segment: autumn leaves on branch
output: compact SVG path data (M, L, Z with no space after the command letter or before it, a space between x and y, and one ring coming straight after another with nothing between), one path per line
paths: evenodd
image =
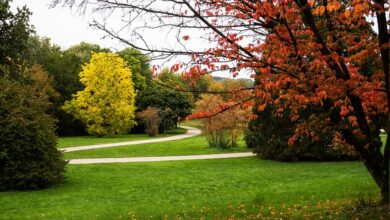
M216 71L224 71L235 75L241 72L248 72L258 83L253 92L236 103L254 99L258 110L263 111L270 103L281 113L288 108L292 121L299 123L299 127L290 140L292 144L300 135L311 134L309 121L303 120L299 113L311 106L315 106L322 111L313 113L309 120L320 120L326 123L323 129L334 129L337 141L345 142L353 146L363 159L367 168L382 191L383 200L389 202L389 141L385 146L384 153L381 153L379 130L383 128L389 133L389 112L390 100L388 2L380 0L369 1L363 0L339 1L331 0L323 1L291 0L265 1L230 0L130 1L121 2L107 0L83 5L109 13L115 11L122 12L131 16L122 26L132 27L129 31L141 41L126 38L103 22L95 21L94 25L109 35L148 53L156 58L171 58L184 55L189 57L189 61L183 62L180 71L190 78ZM171 36L179 42L179 47L169 49L163 45L151 45L140 33L150 29L170 30ZM198 46L191 47L191 43L196 38L190 33L201 32L207 43L204 49ZM378 29L374 30L370 17L377 20ZM229 104L221 107L231 108Z

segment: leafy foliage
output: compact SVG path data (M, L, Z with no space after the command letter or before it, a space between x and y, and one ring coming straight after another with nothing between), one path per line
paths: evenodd
M82 64L82 59L70 52L62 51L60 47L51 43L49 38L41 38L37 36L31 36L29 39L29 61L31 65L38 64L46 71L47 71L54 81L53 85L55 89L59 94L59 97L50 100L53 102L52 113L58 119L56 132L60 135L76 135L85 134L85 127L80 120L75 119L72 115L64 111L61 107L63 106L64 102L71 99L73 94L83 89L83 85L79 82L79 74Z
M152 73L149 62L150 62L150 58L149 58L145 55L144 55L138 50L134 48L127 48L123 50L118 52L118 53L127 63L132 73L132 77L134 85L134 87L137 92L145 90L152 82L151 83L152 77Z
M253 114L257 116L250 121L248 128L245 133L245 139L247 146L254 149L258 156L264 159L268 159L286 161L290 161L313 160L317 161L326 160L336 160L357 159L357 153L352 150L351 146L344 143L341 145L335 145L332 140L335 132L328 129L316 130L317 125L313 127L312 132L316 133L316 138L302 136L291 145L288 144L289 139L297 128L297 123L290 120L290 112L287 110L277 113L275 106L268 104L263 111L259 111L256 106L253 109ZM314 109L305 113L301 113L301 117L305 115L307 121L312 113ZM321 120L314 123L322 124Z
M56 148L56 140L54 119L47 113L50 105L49 96L54 98L58 95L52 86L52 80L40 66L36 65L29 68L28 63L28 37L33 31L28 23L30 13L26 7L18 9L14 15L10 10L9 0L0 0L0 123L0 190L22 190L46 188L62 181L66 163L62 158L62 154Z
M83 66L83 70L80 74L80 80L86 88L82 91L78 92L71 101L65 102L64 109L85 123L87 127L87 131L91 134L99 136L111 134L118 134L127 132L134 124L135 110L135 94L130 70L127 66L124 60L115 54L102 52L91 55L93 56L87 65Z
M186 78L184 76L184 80L183 77L181 81L185 86L185 88L189 91L191 91L194 97L194 100L197 101L200 97L201 94L206 91L207 91L211 90L209 89L214 79L211 75L203 75L198 78L194 79Z
M83 89L83 85L79 82L79 73L81 69L82 64L87 61L82 61L80 57L75 54L66 51L62 51L60 47L50 42L50 39L46 38L41 38L37 36L31 36L29 39L29 62L32 64L39 64L42 68L48 72L50 76L54 79L55 83L54 84L55 90L60 93L60 97L54 102L56 106L62 105L66 100L70 100L73 94Z
M36 83L34 84L40 91L48 96L49 100L53 100L57 99L60 95L53 87L54 82L53 77L50 76L47 71L45 71L40 65L34 64L30 69L30 75L31 79Z
M137 113L137 119L138 117L143 125L144 125L145 129L145 133L146 133L150 136L155 136L157 135L159 131L159 127L161 120L159 116L159 109L158 109L154 107L148 107L148 108L142 111Z
M195 78L214 71L228 71L234 76L241 72L250 72L259 83L251 97L242 98L242 102L256 98L261 104L257 109L262 112L268 104L274 104L276 111L289 109L291 121L298 123L293 136L288 139L291 145L307 134L316 139L316 134L311 132L312 122L319 121L326 123L328 128L335 131L333 141L337 143L349 143L362 158L365 165L380 189L384 202L389 203L389 173L390 141L386 142L384 153L380 151L382 144L379 137L380 129L390 132L390 62L388 2L383 0L320 1L304 0L271 1L267 0L249 1L212 0L208 1L194 0L183 1L167 0L166 4L172 7L161 7L152 0L140 1L126 1L126 7L117 2L96 1L96 4L81 4L87 7L92 7L100 12L120 11L125 15L133 13L144 15L137 18L129 17L123 27L133 27L133 34L137 35L146 29L166 30L167 25L181 46L180 49L161 47L153 47L144 41L138 47L162 57L172 58L177 55L189 55L191 61L173 65L182 66L189 78ZM186 32L194 29L200 31L205 30L209 32L208 38L212 46L204 50L186 47L186 42L192 39ZM120 36L120 31L112 31L108 24L96 21L95 26L107 32L112 36L131 44L136 43L135 39L130 39ZM300 113L313 106L321 106L321 112L314 112L306 122ZM368 17L375 17L378 29L376 35L372 31ZM145 21L145 17L150 18L147 23L138 21ZM66 0L71 5L76 1ZM367 71L363 75L360 70Z
M288 109L279 109L276 104L268 103L263 109L259 110L259 106L264 106L262 102L257 102L252 110L254 117L250 120L248 128L245 133L245 139L247 146L254 149L258 156L264 159L268 159L286 161L313 160L334 160L357 159L357 154L352 147L344 142L340 145L332 141L336 131L328 128L326 122L319 120L315 120L311 118L313 114L323 113L321 106L312 105L299 113L301 120L309 122L310 129L311 133L306 133L301 136L293 143L289 143L290 138L298 128L299 123L295 121L291 121L291 111Z
M110 50L106 48L102 48L98 45L85 42L80 42L79 44L72 46L66 50L66 54L67 53L71 54L79 58L80 61L79 61L81 65L83 65L89 62L93 55L93 53L104 52L110 52Z
M248 109L242 109L238 107L234 107L236 108L231 108L223 112L211 117L205 117L200 119L203 126L203 132L206 137L210 147L220 148L224 149L238 146L237 145L238 139L243 132L244 128L246 128L248 120L249 120L250 112ZM196 102L196 106L195 111L198 112L218 112L221 105L225 104L225 102L220 95L201 95L199 100Z
M62 154L56 148L55 124L53 118L45 112L49 105L48 98L45 92L49 87L41 87L42 80L38 84L26 85L10 79L6 77L0 77L0 183L0 190L9 190L13 189L21 190L45 188L57 183L63 180L66 162L62 158ZM39 72L43 76L44 72ZM48 79L47 76L42 77ZM37 79L35 74L35 81Z
M6 74L13 78L19 78L22 71L22 65L25 61L28 56L27 50L28 46L28 40L29 36L33 31L32 27L29 24L29 17L31 14L26 7L21 8L17 8L16 13L11 12L9 2L10 4L10 0L0 0L0 68L0 76L4 76Z
M80 135L85 134L85 127L83 123L61 108L65 102L71 100L72 95L84 89L84 87L80 80L79 74L82 69L82 65L90 61L93 53L104 52L109 52L110 50L105 48L101 48L99 45L82 42L64 51L58 46L51 43L49 38L41 38L37 36L31 36L29 39L29 62L32 64L39 64L52 76L55 82L54 87L60 94L59 98L54 99L53 113L58 120L58 124L57 132L61 135ZM140 91L146 89L146 86L151 83L152 76L149 64L149 58L134 48L127 48L117 53L126 61L131 71L135 90Z
M137 106L139 110L144 110L150 107L155 107L159 109L162 115L160 115L165 122L164 123L168 127L176 127L179 120L184 120L187 116L191 114L192 109L194 105L193 101L193 97L191 93L187 92L180 92L186 87L180 80L180 76L174 73L167 69L164 69L157 77L158 82L161 82L161 85L156 83L151 85L145 90L140 92L140 93L137 97ZM170 109L169 113L164 111L167 110Z

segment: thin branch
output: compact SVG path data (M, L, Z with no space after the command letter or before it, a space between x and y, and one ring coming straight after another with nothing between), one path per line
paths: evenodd
M211 118L215 116L231 109L238 106L242 105L242 104L250 101L255 98L256 98L256 96L252 96L244 100L242 100L239 102L234 103L236 104L230 105L227 107L221 106L220 104L220 107L223 107L222 110L211 114L199 117L196 117L196 119L209 118Z

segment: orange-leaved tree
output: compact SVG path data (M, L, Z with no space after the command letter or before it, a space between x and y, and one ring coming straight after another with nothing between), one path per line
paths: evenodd
M206 114L210 112L219 113L211 117L202 117L200 121L203 127L203 132L206 137L210 147L222 148L222 149L234 147L238 147L238 142L240 135L242 135L247 126L249 119L250 113L250 109L246 108L241 108L237 106L229 108L222 112L223 108L222 106L228 103L227 101L223 99L220 95L202 94L196 104L195 112L198 114L202 112L206 112Z
M253 0L175 0L157 1L153 0L137 1L133 0L123 1L108 0L96 2L92 0L76 1L85 6L98 7L100 12L106 9L108 14L116 10L130 15L126 27L132 26L133 36L140 36L141 41L133 41L120 35L121 31L116 32L104 22L95 21L94 25L111 36L141 50L151 52L154 57L170 57L178 55L188 55L191 60L174 67L183 67L189 78L215 71L226 71L234 75L244 71L250 72L259 83L255 88L253 95L260 104L258 108L261 112L271 102L280 112L288 108L291 113L291 119L299 123L294 136L289 139L291 144L301 135L308 134L315 136L309 129L308 122L300 119L299 111L313 105L320 106L323 113L319 114L314 113L312 118L326 122L328 127L336 130L335 141L349 143L360 155L369 172L381 190L383 201L389 203L389 141L386 142L383 152L381 152L380 129L390 132L389 117L390 98L388 0L347 0L343 1L329 0L316 1L312 0ZM136 32L152 29L170 30L176 36L175 40L180 41L179 47L172 48L151 46ZM207 49L198 46L190 47L190 43L203 30L209 31ZM74 0L55 0L72 4ZM253 97L243 97L242 102ZM374 23L376 30L371 29Z
M150 136L155 136L158 134L159 130L159 126L161 122L161 118L159 116L159 109L154 107L147 107L147 109L137 113L137 117L140 121L145 127L145 133L149 135Z

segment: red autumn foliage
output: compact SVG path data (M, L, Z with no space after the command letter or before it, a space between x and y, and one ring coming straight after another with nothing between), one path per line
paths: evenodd
M206 50L203 56L198 57L191 68L196 68L206 71L216 71L219 62L235 62L235 68L229 70L234 75L238 71L251 70L255 79L259 84L254 94L260 103L258 110L263 111L268 102L275 104L280 112L287 108L291 111L291 120L299 123L300 117L299 113L310 105L320 105L325 111L319 115L315 115L311 118L321 118L327 123L328 127L337 131L335 141L343 141L351 145L361 156L368 170L381 189L383 201L389 202L389 143L386 143L385 154L381 153L379 130L384 129L389 132L390 83L389 78L389 36L385 11L389 10L386 1L310 1L302 0L290 1L286 0L274 1L211 0L206 3L208 10L204 15L195 6L193 12L198 17L219 15L225 17L220 19L216 18L211 22L204 21L215 35L211 40L217 45ZM289 142L293 143L300 134L308 135L315 139L316 135L310 130L306 122L302 122ZM368 16L376 17L379 28L378 33L374 33L367 19ZM230 23L228 27L220 27L226 23ZM221 69L225 70L226 66L222 65Z
M260 0L256 1L242 0L212 0L206 1L196 0L164 1L170 10L155 5L153 0L144 1L127 1L119 4L115 1L99 1L98 7L111 9L116 7L127 12L144 13L164 25L181 33L186 30L210 30L209 40L211 47L203 51L196 48L192 50L169 49L138 46L113 32L103 24L95 23L96 27L103 30L109 35L139 49L158 54L162 57L171 57L177 55L187 55L192 59L185 68L188 78L195 78L210 72L222 70L228 71L234 75L242 71L250 72L259 84L253 94L260 103L274 103L281 113L284 109L289 109L293 121L300 122L300 112L310 105L320 105L324 113L320 115L313 114L313 118L321 119L338 132L335 137L336 143L347 142L360 154L366 167L381 190L383 201L389 203L389 140L385 145L384 153L381 152L380 129L390 132L389 116L390 98L389 49L389 2L382 0L315 1L311 0ZM295 135L312 134L304 120ZM371 29L370 17L376 19L377 27L376 33ZM146 24L144 28L155 28L156 26Z
M185 35L184 37L183 35L183 40L186 41L187 41L191 38L187 35Z

